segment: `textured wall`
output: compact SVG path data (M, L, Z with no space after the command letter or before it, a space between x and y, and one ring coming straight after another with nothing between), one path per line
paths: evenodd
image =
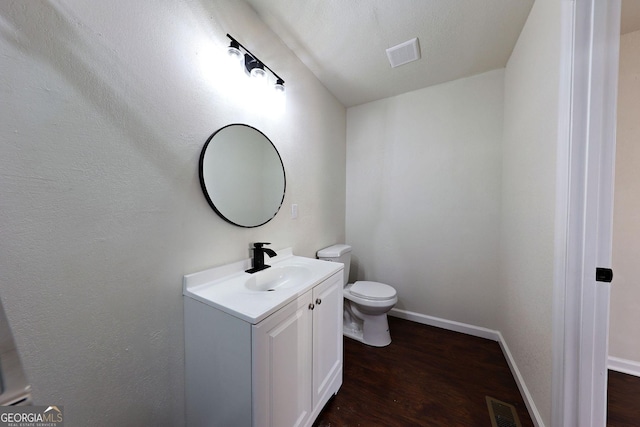
M621 36L620 56L617 135L613 231L613 253L612 258L615 275L611 289L610 330L610 355L640 363L640 341L637 328L640 323L640 266L637 261L640 250L640 170L638 166L640 162L640 129L637 124L640 110L640 30Z
M237 0L127 1L3 1L0 5L0 283L2 303L7 311L37 404L64 404L68 426L131 425L179 426L184 424L182 275L247 257L251 241L272 241L274 249L291 246L297 254L313 256L316 249L344 240L346 111L288 49L265 26L245 3ZM244 122L263 130L280 150L288 176L284 208L271 223L256 229L240 229L224 222L209 207L199 188L197 163L201 147L212 132L232 122ZM287 80L287 112L279 115L271 108L256 110L225 75L217 52L228 44L225 34L229 31ZM299 204L299 219L289 219L290 203Z
M534 5L505 71L505 108L504 123L501 225L500 232L500 280L501 296L499 308L501 330L545 424L550 426L551 410L552 359L552 313L554 278L554 237L558 96L560 72L560 28L561 2L553 0L537 0Z
M500 203L501 147L503 104L503 69L486 73L347 109L347 242L353 246L352 278L381 281L394 286L398 292L397 308L496 329L495 301L498 296L498 241Z

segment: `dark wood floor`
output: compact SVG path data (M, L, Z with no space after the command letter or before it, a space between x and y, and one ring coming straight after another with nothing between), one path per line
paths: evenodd
M636 427L640 426L640 378L633 376L613 371L609 371L608 378L608 402L607 427Z
M496 342L389 317L393 342L389 347L373 348L347 338L344 342L345 356L343 384L338 394L327 405L314 425L318 427L379 426L389 427L424 426L491 426L485 399L487 395L514 405L523 427L534 426L500 348ZM640 378L609 370L607 427L640 427Z
M491 426L486 400L487 395L515 406L522 426L529 427L533 424L498 343L488 340L424 325L396 318L389 317L393 344L383 348L373 348L347 338L344 342L344 380L340 391L327 405L315 423L315 427L380 426L388 427L427 426Z

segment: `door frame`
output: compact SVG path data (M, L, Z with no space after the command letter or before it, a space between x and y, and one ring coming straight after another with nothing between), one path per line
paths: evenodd
M595 281L595 267L611 268L612 224L618 66L619 56L621 0L562 0L562 65L560 91L558 156L558 171L555 246L556 257L554 299L554 342L552 406L552 426L602 427L606 425L609 304L610 284Z

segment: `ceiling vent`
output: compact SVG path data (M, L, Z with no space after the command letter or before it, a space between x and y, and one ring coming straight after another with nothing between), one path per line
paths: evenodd
M387 54L391 67L394 68L414 61L420 59L420 50L417 37L410 40L385 50Z

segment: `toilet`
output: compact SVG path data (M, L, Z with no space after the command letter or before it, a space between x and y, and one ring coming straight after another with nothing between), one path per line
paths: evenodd
M348 337L372 346L381 347L389 345L391 341L387 318L387 314L397 302L397 294L394 288L386 284L370 281L357 281L352 284L348 284L351 254L351 246L343 244L337 244L317 251L317 257L322 260L344 263L344 311L343 334Z

